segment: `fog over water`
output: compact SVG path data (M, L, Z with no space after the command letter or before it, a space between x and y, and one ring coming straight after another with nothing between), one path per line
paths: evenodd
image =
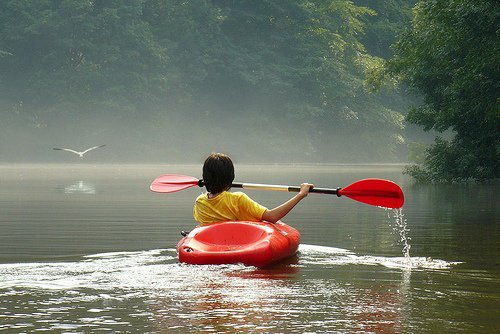
M213 119L207 116L201 117L195 114L182 115L166 112L156 120L149 115L142 117L125 117L115 114L98 113L90 116L74 115L70 117L47 117L43 119L30 119L24 116L14 119L7 117L0 124L0 162L89 163L200 163L210 152L225 152L239 162L251 163L404 163L408 161L407 143L413 141L430 143L432 136L408 124L405 131L407 138L396 150L376 141L367 146L365 136L369 136L371 132L344 134L328 133L316 134L317 143L312 143L310 135L300 122L281 122L273 120L256 127L255 122L239 115L226 118L218 117ZM82 151L90 147L103 144L107 147L87 153L82 160L76 154L60 151L53 151L54 147L67 148ZM314 145L327 146L321 150Z

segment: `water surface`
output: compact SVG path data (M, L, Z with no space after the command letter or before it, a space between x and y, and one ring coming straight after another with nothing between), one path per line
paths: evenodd
M306 181L325 187L345 186L361 178L376 177L392 179L403 187L406 199L402 214L407 224L410 259L405 256L394 212L333 196L311 194L284 220L301 231L302 241L298 257L265 270L239 265L215 266L192 266L177 263L175 247L182 231L193 227L192 202L202 189L194 188L168 195L150 193L148 186L152 179L163 172L200 176L200 166L138 165L5 165L0 168L0 332L130 332L305 333L392 333L497 332L500 300L498 253L499 228L497 204L499 185L414 186L401 173L401 166L257 165L237 166L237 181L296 185ZM270 208L289 198L290 194L260 191L246 191L251 197Z

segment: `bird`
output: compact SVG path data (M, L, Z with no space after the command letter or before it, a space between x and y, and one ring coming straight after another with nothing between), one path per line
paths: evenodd
M71 149L65 148L53 148L53 150L60 150L70 152L76 154L81 158L83 158L84 154L85 154L90 151L98 148L106 146L107 145L99 145L87 149L83 151L76 151Z

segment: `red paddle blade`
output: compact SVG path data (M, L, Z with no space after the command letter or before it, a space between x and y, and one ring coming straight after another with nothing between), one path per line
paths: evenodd
M165 174L158 177L151 183L150 188L151 191L163 193L168 193L180 191L186 189L190 187L197 186L199 181L196 177L182 175L172 174Z
M395 183L391 181L380 179L365 179L356 182L340 190L339 195L348 197L354 200L367 204L389 208L397 209L402 207L404 203L404 195L400 187Z

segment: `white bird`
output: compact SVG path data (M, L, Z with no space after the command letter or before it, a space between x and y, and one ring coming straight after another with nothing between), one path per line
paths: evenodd
M66 148L53 148L53 150L60 150L70 152L79 155L80 158L83 158L84 154L85 154L90 151L98 148L106 146L107 145L98 145L100 146L96 146L86 149L88 150L81 151L81 152Z

